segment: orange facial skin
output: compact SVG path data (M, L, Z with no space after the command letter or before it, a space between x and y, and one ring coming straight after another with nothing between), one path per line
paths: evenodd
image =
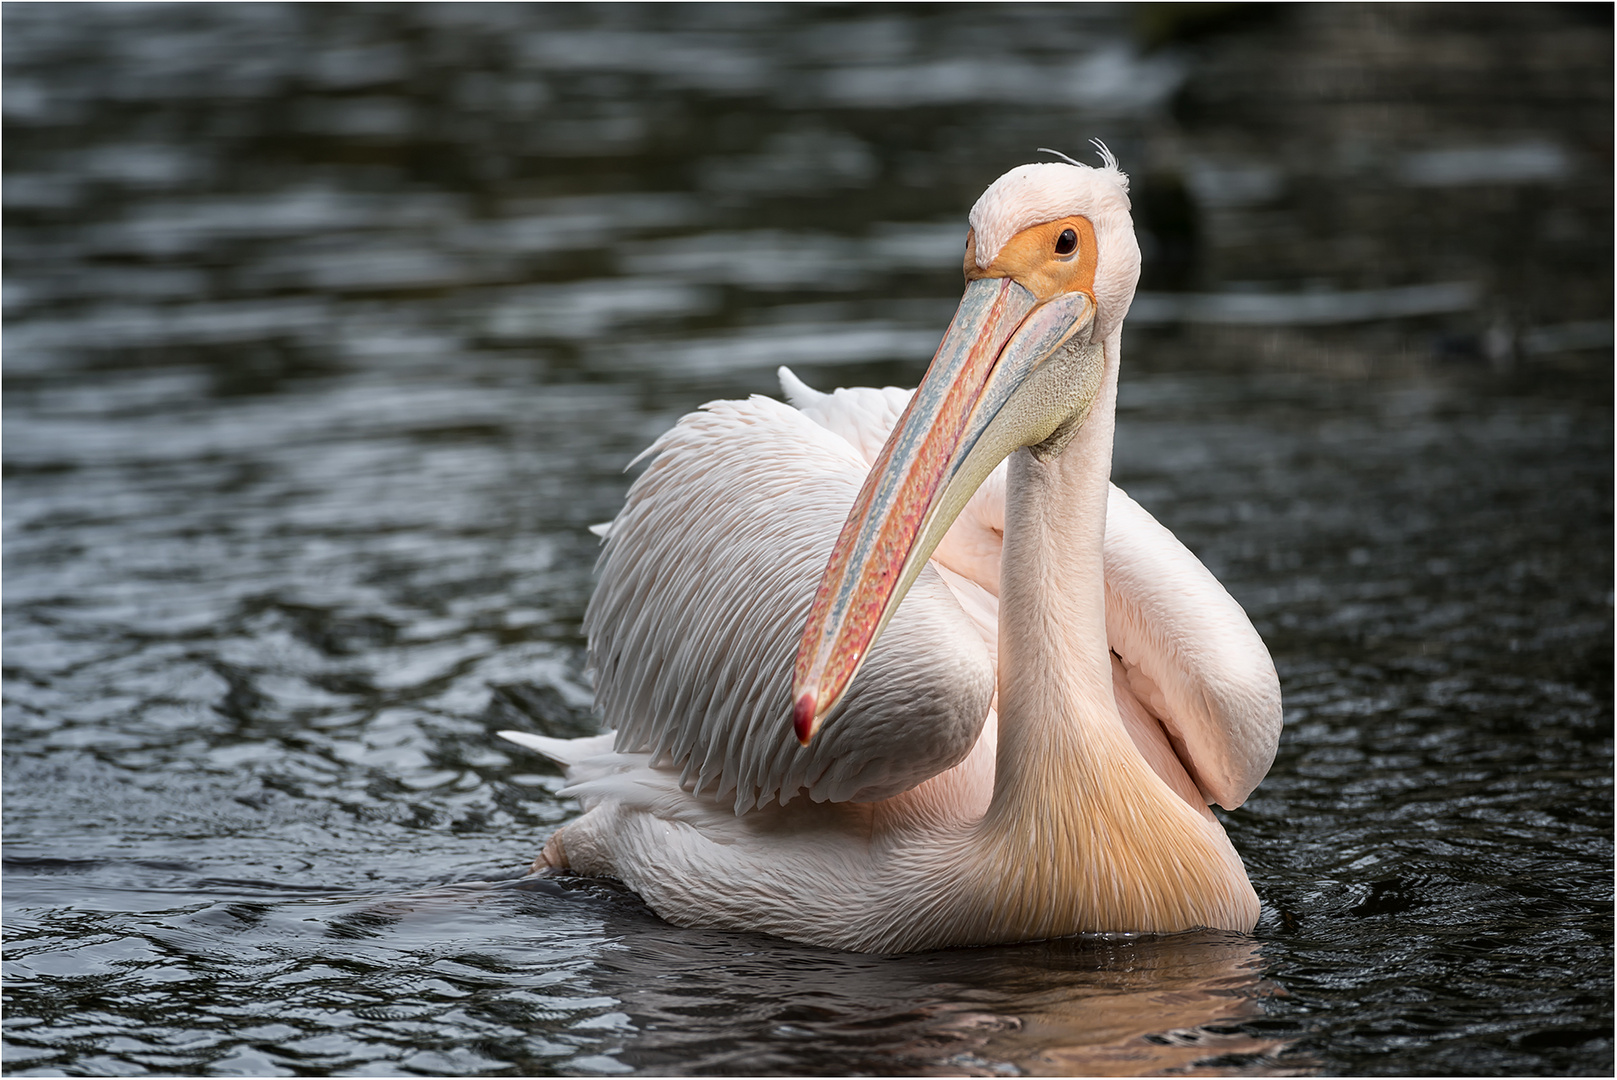
M1098 250L1093 226L1086 217L1072 216L1025 230L1008 241L987 268L977 266L974 230L968 233L963 269L967 281L991 277L1010 277L1029 291L1042 303L1057 295L1081 291L1093 296ZM1058 238L1067 228L1075 231L1077 239L1076 249L1066 256L1056 254Z

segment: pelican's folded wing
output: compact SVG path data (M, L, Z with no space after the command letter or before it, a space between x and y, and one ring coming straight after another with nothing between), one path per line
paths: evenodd
M1207 801L1232 809L1242 803L1268 771L1277 749L1282 720L1280 688L1271 656L1242 608L1189 550L1124 492L1113 485L1109 494L1105 543L1106 626L1110 648L1121 658L1131 691L1161 722L1178 756Z
M789 687L795 652L822 570L868 467L852 445L783 403L757 396L745 401L721 401L685 417L646 452L651 461L608 530L598 586L585 617L597 702L622 751L645 751L683 771L685 785L733 802L738 813L772 800L786 802L803 790L815 801L870 801L898 794L960 761L975 744L995 689L995 669L982 638L934 569L923 570L840 705L807 749L798 745L790 720Z

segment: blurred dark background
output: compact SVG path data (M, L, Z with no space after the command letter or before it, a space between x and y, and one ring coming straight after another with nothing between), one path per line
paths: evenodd
M1613 7L1609 5L4 5L3 22L5 1066L8 1072L1076 1072L1185 1067L1224 1072L1611 1073ZM1275 654L1288 705L1280 759L1250 804L1224 818L1267 906L1255 940L1061 944L880 962L672 929L609 889L416 909L400 900L424 885L515 875L572 807L545 766L500 747L501 726L574 734L593 727L580 627L601 522L622 502L625 463L684 412L711 398L773 392L779 363L816 385L916 383L956 303L966 210L989 181L1047 147L1090 161L1101 138L1130 174L1146 269L1127 327L1114 477L1200 556L1246 607Z
M990 180L1047 141L1080 158L1102 137L1133 175L1148 291L1249 297L1142 303L1133 325L1153 328L1151 358L1367 371L1427 363L1598 370L1611 343L1611 19L1608 5L1181 5L963 8L467 6L107 7L70 17L55 6L19 4L7 13L7 318L15 376L57 364L205 366L228 391L343 367L342 327L368 305L390 300L465 352L519 357L526 368L597 376L635 364L629 342L684 340L786 316L805 301L862 305L863 320L932 332L933 308L954 291L952 253L963 211ZM841 347L846 362L887 361L906 374L924 351L902 335ZM206 301L248 313L232 329L186 330ZM836 347L803 347L803 363L836 363Z

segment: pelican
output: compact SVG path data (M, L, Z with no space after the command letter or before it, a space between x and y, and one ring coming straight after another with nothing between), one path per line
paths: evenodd
M1281 722L1279 684L1268 652L1241 608L1175 537L1110 482L1122 324L1140 273L1125 176L1100 144L1101 166L1048 162L1017 167L994 182L970 210L961 303L918 389L816 392L781 369L788 404L764 397L709 403L659 438L605 536L597 589L584 617L598 705L611 732L574 741L502 732L565 766L565 788L585 811L550 837L534 868L619 879L672 924L753 931L848 951L887 952L1034 940L1085 932L1251 931L1260 907L1241 860L1208 805L1239 806L1272 764Z

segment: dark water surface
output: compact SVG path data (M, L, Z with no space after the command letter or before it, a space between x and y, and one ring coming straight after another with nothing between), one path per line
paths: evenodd
M1610 8L639 8L63 7L4 7L4 1064L19 1074L1079 1072L1608 1073L1612 1071L1612 58ZM861 957L667 925L603 882L517 883L548 832L573 812L552 769L496 740L494 730L592 731L579 621L591 587L592 524L614 514L628 459L683 412L711 398L770 391L780 362L816 385L915 382L953 309L966 210L989 180L1048 145L1077 154L1104 137L1132 174L1148 269L1125 342L1115 478L1191 546L1245 605L1276 655L1287 703L1280 758L1253 800L1224 818L1266 907L1256 934L1078 940L902 957Z

